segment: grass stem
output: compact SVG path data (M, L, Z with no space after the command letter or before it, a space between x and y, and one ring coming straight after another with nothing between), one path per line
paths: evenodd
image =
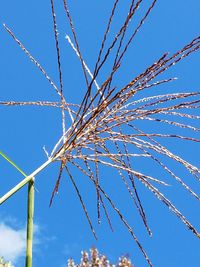
M50 158L45 162L31 174L30 175L25 177L25 178L9 191L3 196L0 199L0 205L2 204L9 198L19 190L26 184L30 182L33 178L34 177L45 168L51 163L52 163L54 159Z
M33 226L34 208L34 178L30 180L28 186L28 195L27 219L27 236L26 243L27 241L26 250L26 267L32 267L32 256L33 238Z

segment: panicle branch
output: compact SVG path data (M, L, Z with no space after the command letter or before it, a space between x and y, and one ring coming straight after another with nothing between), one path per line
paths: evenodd
M86 83L86 91L80 104L68 104L64 97L64 89L62 80L61 59L56 18L56 13L53 0L51 0L51 4L56 47L58 69L60 84L60 88L58 88L40 65L6 25L3 26L29 58L39 69L54 88L60 97L60 102L42 101L22 102L8 101L1 101L0 105L15 106L33 105L37 106L61 108L62 114L62 124L63 134L53 148L47 164L57 161L61 163L56 183L51 197L50 204L58 190L64 169L74 187L93 234L96 239L96 233L82 196L71 171L71 167L76 167L81 174L89 178L93 185L96 193L97 215L98 222L101 223L101 208L112 230L112 225L106 205L106 201L112 207L132 236L150 266L152 266L150 259L136 236L133 230L117 206L103 188L101 172L103 166L105 170L109 168L118 173L149 235L152 235L148 222L143 203L137 184L139 182L151 191L153 195L172 211L196 236L200 237L199 232L179 210L162 192L162 188L168 186L170 182L164 175L162 180L158 177L137 169L134 164L136 160L141 163L149 161L159 167L198 201L200 201L200 196L173 170L173 166L169 166L171 160L180 165L199 182L200 178L200 168L191 163L166 147L161 142L165 139L172 141L194 142L198 144L200 140L199 136L200 128L195 124L200 118L196 111L200 108L199 99L200 92L185 92L160 94L145 97L146 92L175 80L176 78L163 78L159 80L159 76L186 57L200 49L200 35L173 54L165 53L141 73L129 81L125 81L123 86L119 87L117 78L117 74L128 49L156 4L156 0L152 1L137 25L133 27L131 23L143 0L131 1L128 7L128 13L118 30L116 35L112 35L113 18L117 17L118 0L114 1L93 71L91 71L82 55L75 28L67 1L63 0L63 6L73 37L73 42L67 34L67 40L80 61ZM108 62L112 54L113 60L110 65L110 70L106 72L103 82L98 81L103 66ZM66 130L65 126L65 112L70 113L71 123ZM164 133L154 129L155 123L163 127ZM142 130L147 123L151 125L148 130ZM114 36L106 47L108 41L108 35ZM21 186L29 182L28 177ZM132 28L129 32L127 27ZM159 190L155 185L159 185Z

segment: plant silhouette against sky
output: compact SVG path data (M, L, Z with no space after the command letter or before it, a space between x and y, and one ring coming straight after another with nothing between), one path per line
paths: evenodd
M125 218L122 211L118 208L101 184L101 168L111 168L116 171L122 180L149 235L152 234L137 185L138 181L146 187L186 225L191 232L199 238L199 232L174 204L162 193L162 188L169 186L170 182L165 181L160 177L154 177L153 173L144 173L142 167L139 171L134 168L134 159L150 160L155 166L159 166L181 185L192 197L199 201L200 197L173 169L163 158L170 159L183 166L191 176L198 180L200 179L200 169L170 150L161 143L163 139L176 139L185 142L200 142L200 139L192 134L200 130L188 122L200 119L195 112L199 109L200 95L198 91L159 94L145 97L146 92L158 86L173 82L174 77L163 77L166 71L196 51L200 48L200 36L195 38L173 54L165 53L141 73L129 81L122 81L118 86L118 75L123 65L123 60L132 43L155 6L156 0L152 1L147 10L139 9L143 0L133 1L127 5L128 14L115 35L112 30L113 20L117 18L119 0L114 1L96 61L94 68L90 69L83 57L73 21L67 1L63 0L63 9L71 29L72 39L67 34L66 39L79 60L85 80L85 85L80 87L85 89L85 93L81 103L67 103L63 82L64 71L61 64L62 54L60 50L56 13L53 0L51 0L51 4L59 80L59 86L54 82L41 65L32 55L9 27L4 24L5 29L28 57L36 66L48 81L60 98L60 102L34 101L27 102L12 101L0 102L1 105L14 106L22 106L26 105L59 108L61 113L62 135L50 153L46 152L48 158L46 162L21 182L1 199L1 203L33 179L43 169L53 162L60 162L58 177L50 201L50 206L58 190L63 173L70 179L75 189L93 234L97 238L89 213L76 183L71 169L75 167L93 183L96 194L96 205L98 222L101 222L104 213L112 230L112 223L107 210L107 204L109 203L121 220L134 239L149 265L153 266L145 250L136 235L135 231L129 224ZM147 122L157 123L166 129L165 133L154 131L154 127L145 131L139 126ZM143 15L137 25L131 23L139 11ZM180 134L180 129L187 129L191 134L185 135ZM109 64L109 70L104 70L105 64ZM178 133L173 133L176 128Z

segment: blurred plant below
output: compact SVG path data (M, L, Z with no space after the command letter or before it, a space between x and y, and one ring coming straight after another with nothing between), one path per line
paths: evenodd
M114 266L121 267L134 267L131 262L129 258L126 256L124 256L120 257L117 264L114 264L110 263L110 262L105 255L101 255L97 249L95 248L91 248L90 250L90 254L89 254L85 251L82 252L82 256L80 264L75 264L75 263L73 259L69 259L68 262L68 267L116 267Z
M5 261L3 257L0 257L0 267L14 267L10 261L8 262Z

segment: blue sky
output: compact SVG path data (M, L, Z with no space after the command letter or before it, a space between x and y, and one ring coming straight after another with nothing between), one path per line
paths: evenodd
M36 177L35 229L34 266L64 267L68 258L73 257L78 262L82 250L88 250L91 246L95 246L109 257L114 263L118 257L124 254L128 254L137 266L146 266L143 256L129 234L113 211L109 208L114 229L112 234L104 219L100 227L97 223L95 197L91 185L75 170L74 175L82 192L98 234L98 242L94 239L90 230L75 192L66 175L62 179L59 193L55 198L53 205L49 209L49 202L52 190L58 174L58 165L54 164L46 169ZM128 219L149 255L155 267L198 267L200 260L200 242L168 209L146 190L141 188L142 197L153 233L153 238L148 237L137 214L120 182L112 170L108 170L104 178L104 183ZM135 39L123 62L122 73L119 77L118 84L128 81L143 70L165 52L173 53L200 34L199 25L200 2L195 0L189 5L180 0L159 1ZM49 152L62 134L61 123L61 116L59 110L49 108L31 107L12 107L0 106L0 120L1 124L0 139L0 148L27 173L31 173L47 159L42 147L45 146ZM56 83L58 83L54 37L50 5L49 1L28 1L21 0L14 2L2 0L0 4L1 13L0 22L8 25L31 53L41 64ZM1 25L0 30L0 52L1 56L0 89L0 101L32 101L36 100L59 101L58 97L49 84L38 70L28 59L8 34ZM96 57L113 1L96 1L92 2L88 0L70 3L71 11L84 58L91 70L95 63ZM13 260L16 266L23 266L24 240L26 217L26 196L27 188L25 187L0 207L0 252L9 260ZM61 3L56 5L62 61L65 94L67 101L80 104L84 91L83 81L79 60L65 39L66 34L72 35L63 12ZM196 52L168 71L164 77L179 77L172 84L159 87L158 92L154 89L148 95L160 93L198 91L200 87L199 71L200 67L200 52ZM166 190L167 194L193 224L200 230L199 209L199 203L194 200L183 190L174 185ZM0 158L0 195L2 195L23 178L7 162ZM199 143L167 143L170 149L178 151L178 155L184 155L187 160L199 167ZM174 165L180 176L192 179L190 183L199 193L199 188L186 171ZM127 12L127 5L122 3L119 19L114 22L114 32L119 25L120 20ZM159 178L159 170L152 166L141 166L145 171L149 169ZM141 5L140 12L147 6Z

